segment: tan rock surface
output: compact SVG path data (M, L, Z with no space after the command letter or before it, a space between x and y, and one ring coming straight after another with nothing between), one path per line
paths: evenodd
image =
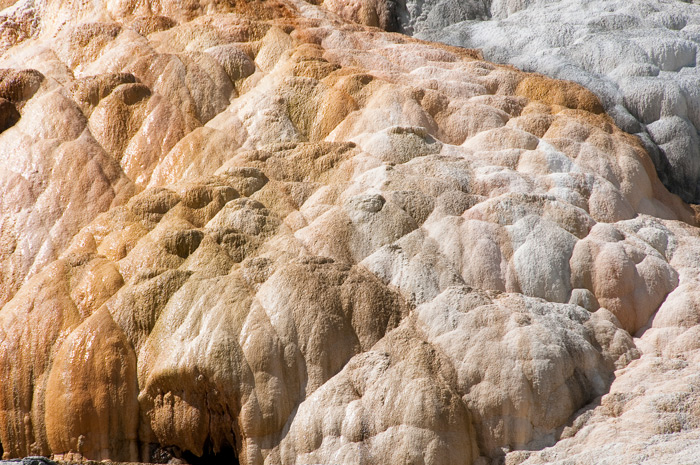
M477 52L423 42L340 20L337 1L319 6L299 0L239 2L21 2L0 12L22 26L12 36L0 25L0 108L7 108L0 143L0 371L0 439L4 459L42 453L65 459L232 461L249 464L306 463L421 464L509 462L624 457L631 448L681 460L697 451L697 387L699 235L694 211L664 189L641 143L616 127L592 94L580 86L481 61ZM369 15L365 1L341 14ZM600 443L619 429L625 431L610 448Z

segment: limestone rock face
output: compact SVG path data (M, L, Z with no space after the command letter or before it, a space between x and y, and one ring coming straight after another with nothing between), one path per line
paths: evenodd
M400 3L275 1L91 2L19 0L0 12L0 193L0 445L4 459L41 455L67 460L271 464L472 464L565 461L637 460L630 449L664 464L698 456L698 367L700 240L696 211L663 186L643 142L619 128L596 95L580 85L483 61L480 53L377 30L403 11ZM486 14L466 8L467 19Z
M601 0L547 0L402 0L398 2L384 1L393 7L400 30L424 39L436 40L454 45L480 48L488 60L512 64L522 69L580 83L595 93L617 125L627 132L638 135L648 150L665 185L687 201L700 202L700 154L698 147L700 124L700 81L696 57L700 44L700 6L697 1L675 0L647 0L636 2ZM344 9L340 13L355 21L363 21L362 16L346 14Z

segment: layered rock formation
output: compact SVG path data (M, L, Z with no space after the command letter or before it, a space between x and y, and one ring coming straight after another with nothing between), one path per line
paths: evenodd
M650 154L665 185L687 201L700 202L700 77L696 59L700 42L700 6L697 1L679 0L646 0L642 1L580 0L421 0L381 1L363 0L362 4L382 3L390 6L397 28L421 38L481 49L487 59L577 82L594 91L620 128L640 137ZM374 24L356 11L336 9L341 14L369 24Z
M0 93L4 128L0 135L1 201L0 440L4 459L39 454L64 459L165 462L173 458L189 462L419 464L557 461L576 453L582 462L614 457L638 464L637 450L660 463L697 456L700 306L697 298L700 240L695 211L663 186L641 141L618 128L594 93L576 84L485 62L476 51L435 44L351 23L324 7L297 0L238 2L19 2L3 9ZM344 6L382 28L395 9L362 2Z

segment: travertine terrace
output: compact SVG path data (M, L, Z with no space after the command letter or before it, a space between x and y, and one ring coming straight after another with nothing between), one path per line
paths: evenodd
M0 225L0 445L5 459L39 454L67 460L266 464L358 464L621 463L696 463L700 450L700 237L695 209L664 188L640 139L619 129L596 95L580 85L485 62L478 51L427 42L381 29L392 29L392 13L378 1L308 3L304 1L0 0Z
M436 40L455 45L479 48L487 60L514 65L518 68L580 83L596 94L606 110L620 128L638 136L649 152L665 185L687 201L700 203L700 70L697 57L700 46L700 0L366 0L351 2L328 2L329 7L357 21L404 31L424 39ZM383 21L378 22L363 12L373 3ZM340 9L337 5L348 3L357 7Z

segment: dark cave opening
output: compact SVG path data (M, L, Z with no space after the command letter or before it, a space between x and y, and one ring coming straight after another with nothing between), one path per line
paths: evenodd
M240 465L235 448L229 444L222 444L216 451L208 438L204 445L203 455L199 456L188 450L182 450L175 446L171 446L161 447L152 443L150 455L150 462L163 464L168 463L173 463L171 459L176 459L175 462L185 463L191 465Z
M210 446L206 446L203 455L199 457L189 451L182 451L182 459L191 465L239 465L239 461L235 450L232 446L225 444L215 453Z

